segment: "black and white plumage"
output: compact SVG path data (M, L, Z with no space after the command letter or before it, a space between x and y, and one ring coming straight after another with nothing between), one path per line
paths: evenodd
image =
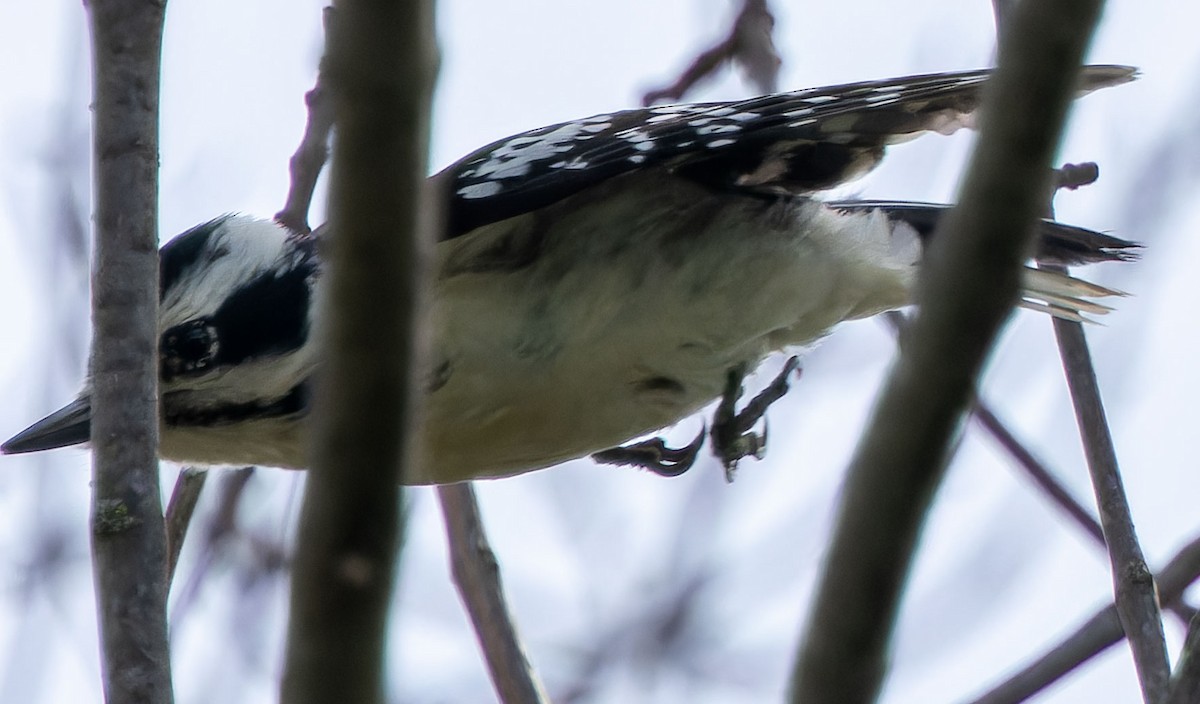
M858 201L823 203L810 197L873 169L887 146L927 132L949 133L970 125L987 71L920 76L799 91L736 102L656 107L601 115L526 132L486 146L433 177L449 201L447 224L436 253L433 280L433 349L420 442L425 452L410 482L431 483L516 474L605 450L677 422L723 394L732 370L753 368L772 351L814 343L840 322L907 305L922 249L944 206ZM314 305L321 281L316 236L292 234L277 224L242 216L225 216L189 230L163 247L161 277L161 454L167 459L204 464L306 465L309 383L321 359ZM1070 277L1029 269L1025 305L1072 319L1108 310L1093 300L1117 293ZM1044 221L1039 258L1069 265L1130 259L1133 245L1115 237ZM29 452L85 442L89 437L87 388L78 400L5 443L6 453ZM1084 70L1080 93L1132 80L1132 68L1094 65Z

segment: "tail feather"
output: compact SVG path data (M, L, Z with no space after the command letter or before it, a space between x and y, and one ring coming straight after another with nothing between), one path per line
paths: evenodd
M1102 233L1050 220L1042 220L1035 258L1042 262L1072 266L1112 261L1132 261L1137 259L1141 244ZM879 210L891 220L906 222L914 228L923 240L932 236L940 219L953 206L944 204L873 200L826 202L828 207L845 212L858 212Z
M1114 309L1092 299L1124 296L1126 293L1076 278L1067 273L1027 267L1024 273L1022 307L1047 313L1056 317L1082 322L1096 322L1083 314L1104 315Z
M1099 316L1110 312L1113 308L1095 300L1128 295L1123 292L1079 279L1063 272L1027 267L1024 277L1024 292L1020 306L1065 319L1083 322L1094 322L1088 315ZM1116 261L1131 261L1136 259L1141 245L1109 235L1049 220L1042 220L1040 227L1036 258L1040 262L1067 266ZM829 208L844 212L863 212L878 211L893 222L902 222L912 227L923 242L932 236L940 219L952 207L947 205L910 202L876 201L838 201L825 203Z

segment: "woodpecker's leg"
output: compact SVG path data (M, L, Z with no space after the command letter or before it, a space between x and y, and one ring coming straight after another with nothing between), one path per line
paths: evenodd
M643 468L661 476L672 477L681 475L691 468L703 443L707 428L702 428L697 437L689 444L680 448L669 448L660 436L640 442L595 453L591 456L594 461L605 464L627 465Z
M713 425L710 434L713 452L721 461L724 467L727 481L732 482L738 461L749 455L761 460L765 453L767 438L765 415L768 408L788 392L790 375L800 367L798 357L794 356L787 360L783 368L773 381L744 407L741 412L736 412L736 403L744 391L742 383L748 371L747 365L742 365L729 371L723 396L714 414ZM765 424L761 436L751 431L761 418Z

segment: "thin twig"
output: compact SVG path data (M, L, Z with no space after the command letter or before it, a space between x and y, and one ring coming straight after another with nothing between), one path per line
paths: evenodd
M91 437L93 453L92 548L105 701L168 704L173 700L167 627L167 550L158 471L157 346L158 267L157 246L159 84L165 2L93 0L88 4L93 54L94 214L95 236L92 309L94 332L91 366Z
M414 371L421 362L426 271L436 216L426 178L430 110L437 60L433 1L364 0L338 4L336 21L329 23L325 69L338 131L330 182L330 234L322 243L327 269L323 275L322 330L325 355L317 378L311 417L313 448L297 536L281 702L288 704L346 701L367 704L384 701L383 663L396 563L404 531L401 483L413 456L411 437L419 399Z
M1104 543L1103 532L1099 523L1091 514L1066 488L1054 475L1011 431L999 418L984 399L977 396L972 403L971 413L974 419L1017 463L1037 486L1086 533L1102 547ZM893 332L899 333L907 323L907 317L899 311L890 311L883 317Z
M1055 318L1053 323L1082 439L1110 558L1118 614L1129 640L1144 699L1149 704L1160 703L1168 692L1170 669L1161 615L1153 578L1137 539L1099 389L1083 329L1080 323Z
M449 543L452 575L471 620L489 669L489 673L500 701L506 704L532 704L549 701L542 684L531 666L511 616L500 579L498 563L485 534L473 488L470 482L440 486L437 490L443 513Z
M237 512L246 488L255 471L254 466L220 471L219 484L217 488L216 509L205 525L198 548L199 554L187 581L177 590L172 615L172 623L178 623L187 614L210 567L226 542L238 532ZM185 480L181 477L176 484L177 490ZM249 542L254 543L252 536Z
M1163 704L1194 704L1200 701L1200 614L1197 614L1189 623L1186 637L1176 669L1171 681L1169 693Z
M985 400L977 397L972 405L972 417L1017 463L1030 479L1051 499L1052 503L1072 519L1102 549L1106 548L1102 527L1083 504L1079 502L1057 478L1012 432L995 413ZM1195 616L1196 610L1181 601L1163 605L1186 624ZM897 332L906 324L906 316L898 311L889 311L884 317L892 331Z
M1081 664L1122 640L1124 634L1115 605L1110 605L1099 612L1059 644L999 685L977 699L972 700L971 704L1015 704L1025 701L1053 683ZM1183 591L1200 577L1200 537L1180 550L1157 575L1157 581L1163 603L1169 605L1182 603Z
M1102 0L1047 0L1018 4L1012 21L1016 27L1001 43L999 69L985 88L979 138L958 204L942 222L925 255L916 294L918 310L850 468L843 492L836 528L793 673L792 702L868 702L876 700L886 669L888 644L894 629L900 594L912 562L918 536L969 403L984 358L1018 297L1021 271L1050 182L1050 162L1059 139L1083 54L1100 14Z
M1053 503L1063 510L1078 525L1100 545L1104 544L1103 532L1099 523L1080 502L1075 499L1066 488L1010 431L984 402L978 400L973 407L973 416L977 421L1017 462L1034 483L1052 499Z
M740 65L753 85L762 93L771 93L777 90L779 69L781 61L772 38L774 18L765 0L745 0L741 11L735 20L730 34L715 46L701 53L672 85L646 92L642 99L643 105L648 106L661 101L678 101L702 80L712 74L727 62L733 62Z
M311 231L308 216L317 181L328 157L329 149L329 138L334 122L333 104L325 87L325 62L322 58L314 86L304 97L308 115L301 143L289 161L289 189L284 208L275 214L275 220L294 232L307 233ZM330 33L331 23L335 21L336 13L332 7L323 9L323 23L326 34Z
M166 510L167 578L168 590L173 581L181 550L208 474L206 470L193 467L183 467L178 476Z

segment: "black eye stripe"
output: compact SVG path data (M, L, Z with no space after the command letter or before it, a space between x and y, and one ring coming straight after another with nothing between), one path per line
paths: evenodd
M219 366L234 365L253 358L287 352L300 348L307 341L309 329L308 316L311 297L309 286L312 266L303 265L281 272L265 272L233 292L209 318L209 323L215 328L220 347L216 362Z
M317 273L315 258L303 252L295 265L283 271L267 270L232 292L212 314L192 319L165 330L160 339L160 375L164 382L183 377L195 377L258 358L282 355L302 347L308 341L311 294L310 287Z

